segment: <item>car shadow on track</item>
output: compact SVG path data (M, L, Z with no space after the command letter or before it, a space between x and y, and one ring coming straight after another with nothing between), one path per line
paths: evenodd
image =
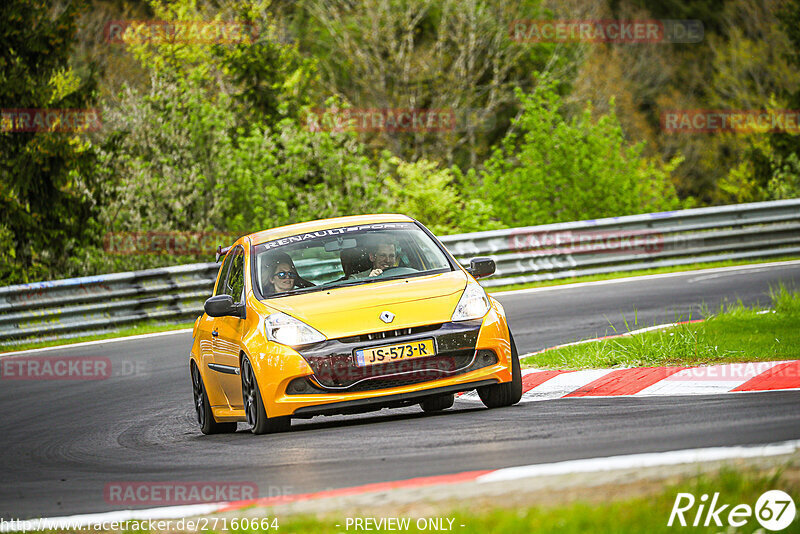
M336 430L341 428L358 427L365 427L378 424L418 420L423 421L438 418L449 418L489 411L486 407L473 403L457 403L454 407L441 412L425 413L414 407L388 409L360 414L325 416L316 416L312 419L293 418L290 430L269 434L261 437L288 435L320 430ZM196 438L204 440L224 441L231 436L250 436L251 434L245 424L240 423L235 434L222 434L211 436L204 436L198 433ZM492 410L495 411L503 411L514 407Z
M442 412L432 413L426 413L409 408L394 409L390 411L379 411L361 414L326 416L317 416L312 419L293 419L291 428L284 432L269 434L269 436L274 436L320 430L332 430L351 427L362 427L370 425L403 421L422 420L428 420L441 417L453 417L487 410L481 406L465 406L461 407L457 406ZM251 432L244 424L240 424L235 434L223 434L212 436L203 436L198 433L197 438L217 440L235 435L249 436Z
M367 425L417 419L423 420L441 417L451 417L461 414L486 410L482 407L455 407L445 411L433 413L425 413L421 411L416 411L412 408L406 409L396 409L389 411L379 411L362 414L327 416L318 416L312 419L293 419L290 432L300 432L313 430Z

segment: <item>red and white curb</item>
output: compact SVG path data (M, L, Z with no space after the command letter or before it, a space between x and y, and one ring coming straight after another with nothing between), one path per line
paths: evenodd
M311 493L261 498L243 501L163 507L143 510L129 510L21 521L9 523L0 524L0 532L52 529L77 529L115 522L187 518L219 513L232 512L255 506L268 507L333 498L374 494L392 490L467 483L481 484L512 481L527 478L655 467L749 458L771 457L794 454L800 449L800 439L763 445L703 448L654 453L646 453L566 461L514 467L494 470L479 470L447 475L424 477L398 481L385 482Z
M740 363L695 367L684 366L566 371L562 370L523 370L523 391L522 402L581 397L664 396L695 395L800 389L800 360L770 362ZM460 395L459 400L480 402L477 393L473 391Z
M800 360L769 362L739 363L704 366L679 366L609 369L569 370L547 370L527 369L522 371L523 391L522 402L582 397L659 396L697 395L727 393L800 389ZM699 319L652 326L618 334L572 342L548 348L521 356L524 358L559 348L636 335L642 333L702 322L705 319ZM459 395L459 400L480 402L477 392L473 391ZM759 313L770 313L770 309Z

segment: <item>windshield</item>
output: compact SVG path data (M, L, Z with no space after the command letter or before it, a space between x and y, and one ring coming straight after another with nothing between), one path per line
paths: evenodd
M446 255L428 234L415 224L409 223L385 223L344 227L300 234L259 244L254 247L255 258L254 283L262 296L267 298L333 288L348 285L366 284L382 280L410 277L453 270Z

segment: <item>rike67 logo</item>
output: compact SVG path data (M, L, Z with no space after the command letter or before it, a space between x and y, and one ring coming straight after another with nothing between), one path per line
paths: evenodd
M720 493L715 491L709 502L709 494L702 494L698 500L692 493L678 493L668 520L667 526L689 526L698 527L719 526L742 527L748 524L753 517L761 527L770 531L779 531L787 528L795 518L796 512L795 503L788 494L780 490L770 490L760 496L753 507L747 504L738 504L734 506L720 501Z

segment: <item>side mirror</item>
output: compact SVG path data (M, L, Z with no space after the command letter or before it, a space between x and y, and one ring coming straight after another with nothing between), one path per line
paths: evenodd
M245 305L234 305L233 298L229 295L217 295L206 300L204 304L204 309L207 315L211 317L217 317L232 316L242 318L244 318L245 310Z
M496 266L495 262L492 258L484 257L478 257L470 260L470 266L467 270L475 279L493 275L496 270Z

